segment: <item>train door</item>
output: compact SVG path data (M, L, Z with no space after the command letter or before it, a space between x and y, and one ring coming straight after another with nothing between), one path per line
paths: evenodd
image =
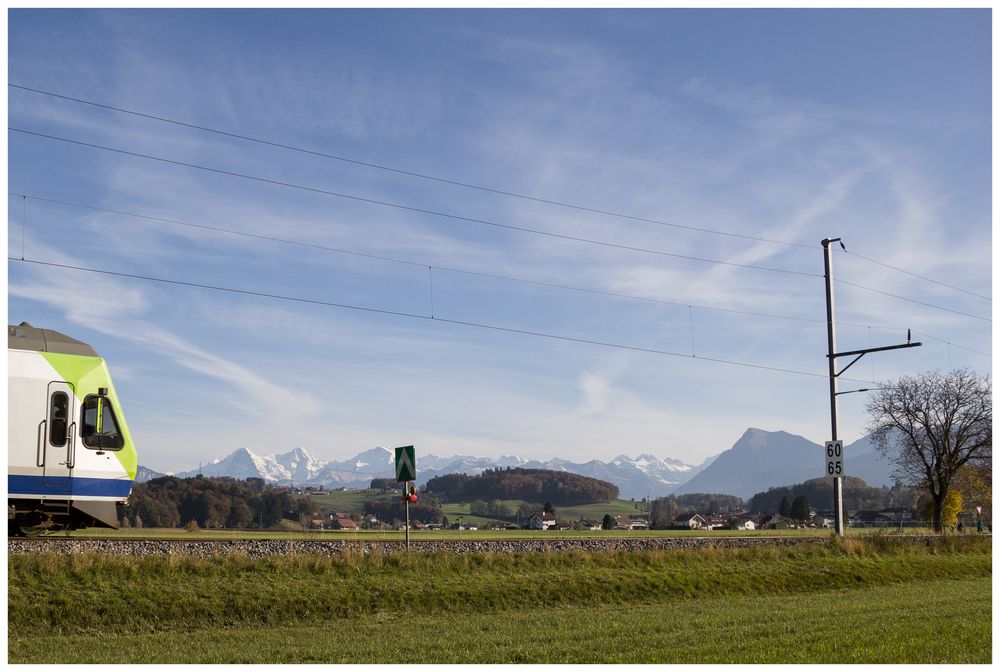
M74 419L75 393L72 385L64 381L52 381L48 386L46 419L43 423L44 436L40 436L43 472L43 483L47 486L67 486L72 475L74 457L76 426Z

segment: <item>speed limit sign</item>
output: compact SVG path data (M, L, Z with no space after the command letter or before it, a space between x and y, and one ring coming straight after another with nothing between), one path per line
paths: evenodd
M840 439L835 441L827 441L825 445L826 455L826 469L825 474L829 477L839 477L843 475L843 443Z

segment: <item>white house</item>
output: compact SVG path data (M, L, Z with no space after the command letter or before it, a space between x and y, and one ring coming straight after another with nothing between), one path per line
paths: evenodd
M720 515L705 516L704 528L705 530L722 529L727 527L727 521L725 517Z
M556 526L556 519L554 515L545 513L539 513L535 512L528 520L527 525L528 529L541 530L549 530Z
M676 517L675 518L672 523L672 527L676 528L699 529L703 529L705 525L705 521L703 517L698 514L683 514Z

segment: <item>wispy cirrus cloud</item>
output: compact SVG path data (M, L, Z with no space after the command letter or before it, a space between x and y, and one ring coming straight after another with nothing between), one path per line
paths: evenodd
M134 342L152 350L201 377L227 383L231 402L245 412L255 412L263 405L280 408L286 417L307 417L318 411L319 403L310 396L299 391L285 388L245 366L196 345L154 322L149 317L154 305L147 293L135 285L110 277L87 274L84 281L80 271L48 267L44 273L29 271L29 279L9 284L8 295L42 303L62 312L68 321L104 335ZM77 260L49 249L43 256L52 263L74 265ZM32 250L44 250L44 243L32 241Z

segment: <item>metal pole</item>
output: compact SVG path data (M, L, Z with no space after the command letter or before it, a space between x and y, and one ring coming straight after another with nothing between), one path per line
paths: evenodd
M828 360L831 424L831 441L838 441L838 390L835 355L836 349L834 299L832 271L832 257L829 243L841 240L840 238L821 240L824 251L828 346ZM843 492L843 481L841 476L834 476L834 500L835 532L839 536L844 537Z
M409 503L409 481L404 481L404 493L405 515L405 545L407 552L409 549L409 536L410 526Z

